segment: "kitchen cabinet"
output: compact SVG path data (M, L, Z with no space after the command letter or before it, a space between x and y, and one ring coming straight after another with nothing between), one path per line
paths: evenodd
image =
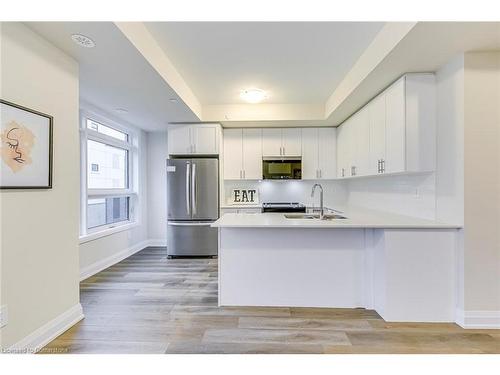
M349 148L348 131L348 126L345 125L337 127L337 178L344 178L348 177L347 172L349 168L350 152Z
M411 73L403 76L347 120L338 128L337 141L337 178L416 172L429 172L435 170L436 124L435 81L434 75L430 73Z
M369 174L374 175L383 173L382 163L386 156L385 150L386 144L385 128L386 112L386 98L385 94L381 94L371 101L368 106L369 114L369 125L370 129L369 144Z
M348 138L350 150L350 163L348 171L349 175L353 177L365 176L369 174L369 122L368 109L365 107L352 116L349 126L348 134Z
M332 179L336 177L336 128L302 128L302 179Z
M243 154L242 150L243 148L242 129L224 129L223 135L224 153L224 163L223 167L224 175L224 179L233 180L242 178L243 160Z
M282 129L283 149L283 156L301 156L302 149L301 128L289 128L287 129Z
M262 151L264 156L276 157L285 156L301 156L302 149L301 128L288 128L286 129L272 128L262 130Z
M219 148L221 129L220 124L187 124L185 125L173 125L169 127L168 134L168 151L170 155L215 155L219 153Z
M262 129L246 128L248 129L224 129L224 179L229 179L236 180L240 179L255 180L262 179Z
M405 134L405 101L405 79L400 79L385 91L385 97L386 108L385 129L385 142L386 146L385 155L382 162L383 173L396 173L405 171L405 143L406 139Z
M192 152L191 131L191 126L171 126L168 130L168 154L189 154Z

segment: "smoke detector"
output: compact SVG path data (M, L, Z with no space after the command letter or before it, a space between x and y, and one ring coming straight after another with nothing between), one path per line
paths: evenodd
M90 38L84 35L80 34L72 34L71 37L72 40L77 44L82 47L87 48L91 48L95 47L95 42Z

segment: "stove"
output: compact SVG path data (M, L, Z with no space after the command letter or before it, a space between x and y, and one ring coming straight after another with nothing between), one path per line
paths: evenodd
M300 203L296 202L271 202L267 203L262 203L262 213L269 212L282 213L297 212L301 212L306 213L306 206Z

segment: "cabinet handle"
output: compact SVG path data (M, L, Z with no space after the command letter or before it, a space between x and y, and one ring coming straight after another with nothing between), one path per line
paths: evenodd
M377 172L380 173L381 173L381 159L379 159L378 162L378 168Z
M322 178L322 171L320 168L319 173L319 177Z
M241 169L239 174L240 180L242 177L242 172Z
M383 159L381 159L381 173L385 173L385 160Z
M283 156L287 155L286 154L286 150L284 146L283 147Z
M243 178L246 179L246 172L247 171L243 170Z

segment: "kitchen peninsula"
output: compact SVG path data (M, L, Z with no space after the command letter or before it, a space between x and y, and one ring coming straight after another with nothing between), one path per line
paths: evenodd
M283 306L375 309L386 321L453 322L454 318L456 275L455 255L457 226L415 218L372 211L351 209L341 212L347 218L330 220L286 218L284 213L226 213L211 226L219 229L219 305L224 306Z

